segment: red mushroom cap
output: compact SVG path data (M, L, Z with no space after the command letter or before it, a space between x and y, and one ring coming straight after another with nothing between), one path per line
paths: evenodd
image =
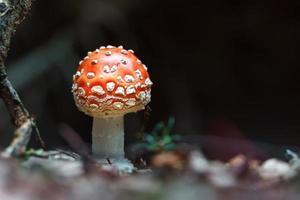
M141 110L151 101L151 89L152 83L149 77L146 66L135 56L133 50L125 50L122 46L116 47L110 45L106 47L101 47L92 52L88 52L88 54L79 64L77 71L73 77L73 83L72 90L75 102L79 110L80 110L92 117L107 117L120 116L124 114Z

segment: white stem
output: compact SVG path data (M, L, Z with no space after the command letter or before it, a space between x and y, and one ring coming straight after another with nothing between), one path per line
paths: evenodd
M92 149L93 155L97 158L103 159L108 158L124 158L124 118L125 117L121 116L120 117L108 118L94 118L93 124L92 135Z

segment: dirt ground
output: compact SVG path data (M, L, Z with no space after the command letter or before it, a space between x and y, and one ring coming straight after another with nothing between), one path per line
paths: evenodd
M77 154L60 150L48 152L40 151L35 151L25 158L18 160L4 158L0 160L0 199L7 200L69 200L128 199L162 200L201 199L211 200L222 199L234 199L255 200L259 199L286 200L299 199L300 192L298 171L299 167L296 158L292 159L288 162L272 159L262 162L239 155L225 163L207 160L200 151L167 151L154 154L150 157L149 163L142 159L133 162L140 168L131 174L122 174L112 166L105 166L89 161L84 162Z

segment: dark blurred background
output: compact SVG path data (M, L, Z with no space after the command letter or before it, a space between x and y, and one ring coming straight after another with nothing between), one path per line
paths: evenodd
M91 138L90 133L92 119L77 110L74 104L71 92L72 76L79 60L85 56L87 51L106 45L123 45L128 49L134 49L138 57L148 66L154 85L149 119L144 117L143 112L126 116L127 143L136 142L138 133L144 130L149 131L157 122L166 120L171 116L175 116L176 124L174 132L196 136L203 147L212 151L224 142L215 143L214 138L224 138L230 146L236 146L239 151L244 148L248 151L267 151L262 144L271 145L273 149L284 146L300 146L300 85L298 69L300 62L299 56L300 40L299 12L300 4L299 0L255 0L249 1L227 0L195 1L159 0L55 0L48 1L36 0L31 13L18 29L13 39L8 60L9 76L32 115L36 118L41 134L49 148L66 146L59 133L60 124L69 124L88 144ZM1 144L6 145L12 136L13 128L4 105L0 101L0 124Z

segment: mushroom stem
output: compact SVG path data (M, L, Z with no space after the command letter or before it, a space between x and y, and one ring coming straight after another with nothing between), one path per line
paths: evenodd
M124 158L124 116L118 116L120 117L106 118L94 118L93 124L92 135L92 152L95 157L100 159L111 158L119 159Z

